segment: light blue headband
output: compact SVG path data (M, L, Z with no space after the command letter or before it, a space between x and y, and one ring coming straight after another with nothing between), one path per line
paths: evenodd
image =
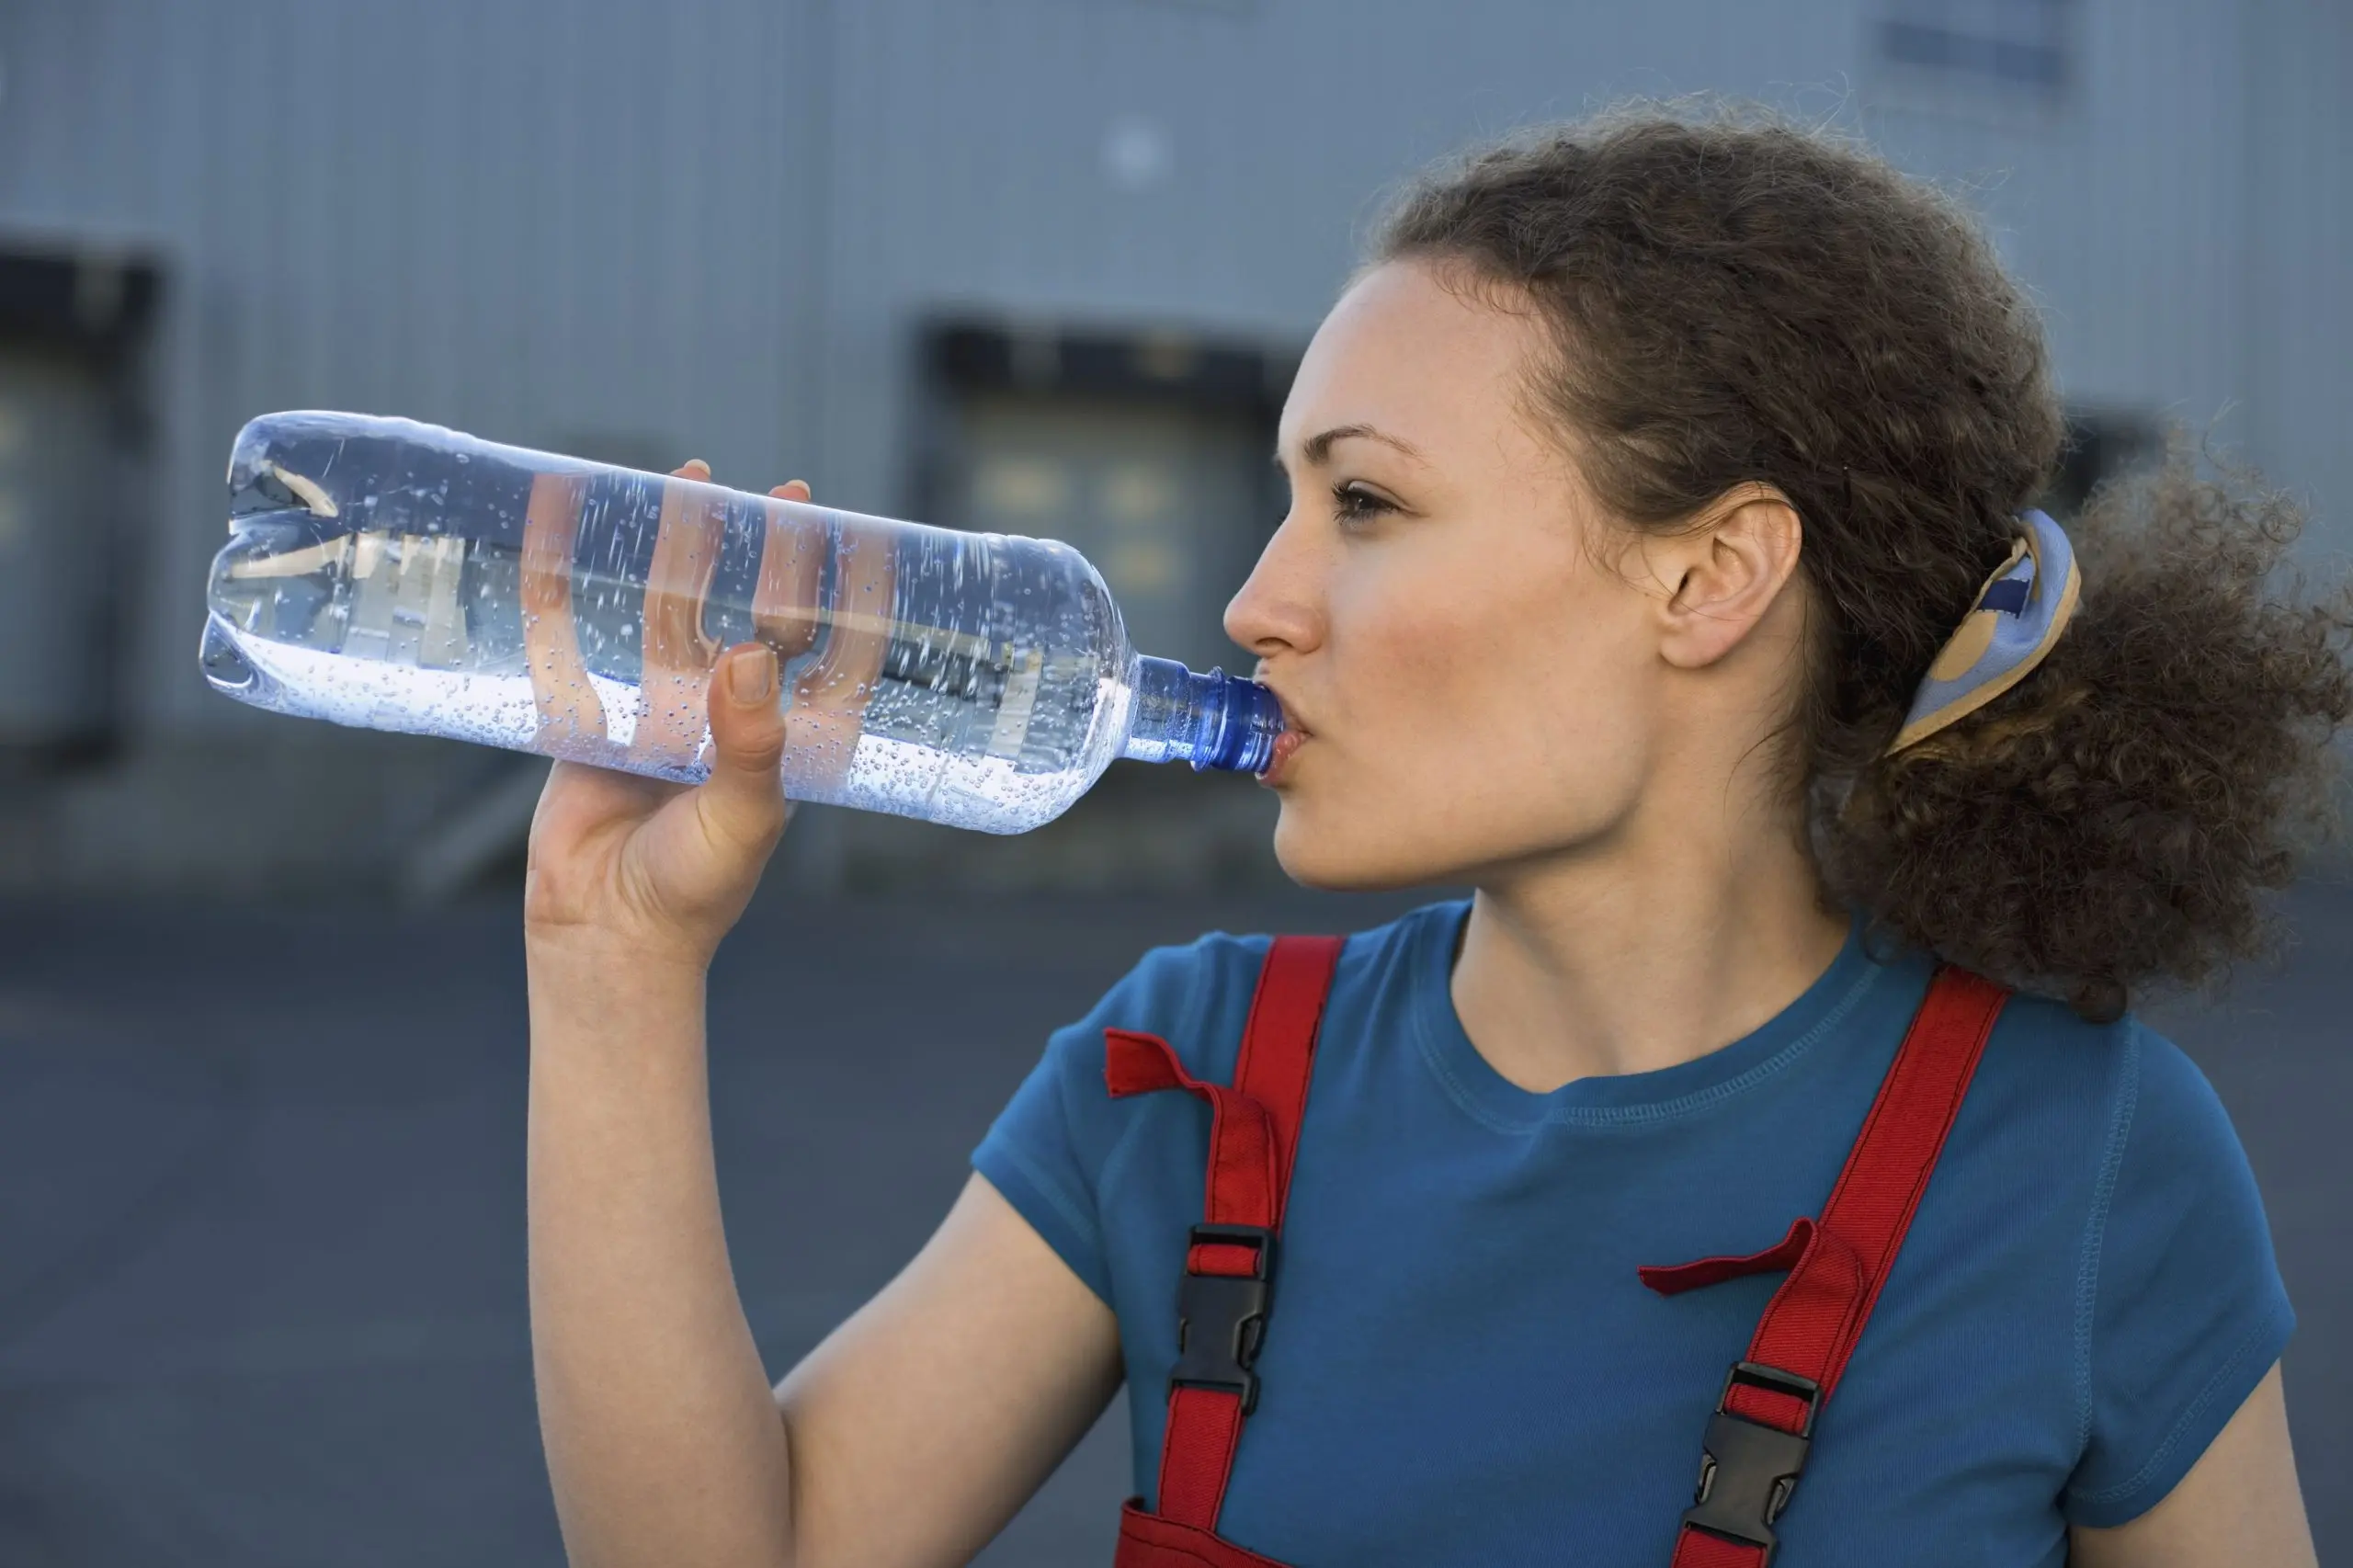
M1939 652L1918 688L1904 726L1887 749L1887 756L1901 751L1984 706L2018 684L2049 654L2077 607L2082 580L2072 547L2059 525L2040 510L2029 509L2018 517L2026 530L2005 562L1987 580L1957 631Z

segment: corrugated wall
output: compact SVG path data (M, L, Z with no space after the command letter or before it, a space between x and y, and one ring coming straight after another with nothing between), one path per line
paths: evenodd
M2248 62L2248 161L2241 176L2247 217L2239 235L2242 295L2249 301L2240 394L2249 400L2250 454L2268 471L2303 494L2318 510L2325 530L2318 542L2339 557L2353 551L2353 8L2336 0L2248 0L2242 15L2252 40Z
M152 244L170 269L156 370L163 472L146 574L141 710L165 729L249 722L193 676L201 565L218 537L218 467L232 432L252 412L310 403L403 412L526 442L613 440L706 457L745 483L805 472L845 505L904 505L913 324L941 306L1303 336L1344 272L1381 189L1466 138L1575 111L1619 93L1724 89L1861 120L1909 165L1968 186L2042 298L2070 392L2215 426L2282 477L2341 506L2353 485L2338 428L2353 392L2353 330L2342 295L2349 116L2335 86L2353 65L2347 17L2313 0L2084 0L2081 92L2053 116L1918 110L1881 91L1863 42L1876 7L1819 0L1765 6L1713 0L1643 6L1529 0L717 0L358 4L349 0L24 0L0 13L0 227Z
M324 405L404 413L531 444L588 435L708 455L723 472L748 477L809 417L820 257L813 193L821 188L826 91L823 17L807 6L693 0L652 6L517 4L359 5L308 0L235 0L193 6L130 0L34 0L0 21L12 92L0 112L0 222L45 232L123 236L154 244L169 270L158 397L167 452L149 575L148 712L166 724L251 722L196 682L191 652L200 620L202 565L220 540L220 471L237 424L268 408Z

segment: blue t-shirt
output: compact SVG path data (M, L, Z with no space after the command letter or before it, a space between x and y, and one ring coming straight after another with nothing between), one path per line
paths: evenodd
M1756 1033L1689 1062L1531 1093L1506 1081L1474 1050L1450 1005L1449 978L1466 903L1449 903L1348 939L1328 1003L1301 1137L1255 1414L1243 1435L1219 1533L1298 1568L1587 1563L1657 1568L1667 1561L1715 1397L1782 1276L1761 1275L1663 1298L1638 1282L1636 1267L1761 1250L1824 1203L1932 972L1925 957L1877 960L1855 938L1811 989ZM2063 1564L2067 1522L2110 1526L2140 1515L2174 1487L2280 1353L2294 1324L2247 1162L2216 1096L2180 1051L2133 1020L2092 1027L2049 1002L2013 998L2001 1017L1869 1327L1818 1425L1808 1469L1779 1528L1787 1564ZM974 1154L974 1165L1119 1315L1132 1416L1136 1490L1154 1494L1187 1232L1201 1218L1209 1110L1181 1092L1109 1099L1103 1080L1107 1025L1163 1035L1198 1076L1229 1082L1267 938L1218 936L1152 953L1048 1051Z

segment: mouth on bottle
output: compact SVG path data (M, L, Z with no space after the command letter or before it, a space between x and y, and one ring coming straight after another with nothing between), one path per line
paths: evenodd
M1274 738L1267 763L1256 775L1257 782L1267 785L1279 784L1292 757L1309 737L1305 731L1287 728Z

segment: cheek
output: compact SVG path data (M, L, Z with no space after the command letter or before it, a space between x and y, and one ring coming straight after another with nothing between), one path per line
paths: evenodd
M1643 671L1637 595L1600 572L1570 546L1554 545L1549 552L1522 550L1493 570L1473 574L1438 563L1383 574L1357 596L1335 602L1331 640L1349 697L1349 715L1392 740L1401 727L1448 751L1501 756L1582 750L1620 731L1639 705Z
M1574 841L1597 832L1626 809L1641 780L1648 676L1631 590L1602 577L1581 554L1561 545L1550 556L1523 549L1501 570L1468 574L1460 561L1411 562L1348 585L1331 601L1330 645L1337 720L1324 767L1287 798L1278 848L1295 873L1315 881L1439 877L1449 869Z

